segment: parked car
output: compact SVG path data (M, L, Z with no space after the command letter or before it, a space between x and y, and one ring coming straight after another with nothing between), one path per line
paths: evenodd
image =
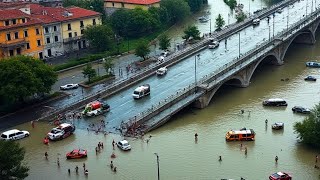
M117 142L117 146L121 149L125 151L130 150L131 150L131 146L128 142L127 140L124 140Z
M275 11L278 13L282 13L283 11L283 9L281 8L279 8Z
M253 25L259 25L260 23L260 19L258 18L253 20Z
M292 109L293 112L296 113L309 114L311 112L310 109L300 106L294 106Z
M282 122L277 122L271 125L272 129L279 130L284 128L284 123Z
M12 129L14 130L9 130L4 132L1 134L0 139L5 140L16 140L24 138L29 136L31 134L27 131L21 131L17 129Z
M164 57L166 57L171 53L168 51L163 51L163 53L162 51L160 55Z
M156 73L158 76L162 76L166 74L168 69L166 67L163 67L159 68L156 72Z
M210 38L210 40L209 38L210 42L208 46L209 49L213 49L218 47L219 45L219 41L214 40L214 38Z
M309 67L320 68L320 63L311 61L306 63L306 67Z
M77 84L67 84L63 86L60 86L60 90L64 90L75 89L79 87L79 85Z
M284 172L276 172L278 173L273 173L273 174L269 176L269 180L292 180L292 177L288 174Z
M53 128L47 135L50 140L60 140L65 138L71 135L75 130L75 126L71 124L65 123L60 124L58 127Z
M140 86L135 89L132 95L134 99L139 99L145 96L151 95L150 94L150 86L149 84L145 84L145 85Z
M305 78L303 79L306 81L316 81L317 80L316 77L310 75Z

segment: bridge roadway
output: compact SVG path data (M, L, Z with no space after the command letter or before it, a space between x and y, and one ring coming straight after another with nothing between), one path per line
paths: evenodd
M239 56L239 34L235 34L227 38L227 47L225 47L225 41L220 41L220 46L216 49L212 50L206 49L196 53L201 55L199 59L194 56L189 57L169 68L167 75L163 77L152 76L138 83L138 85L127 88L106 99L111 106L111 111L105 115L105 119L108 123L108 129L114 127L119 127L119 122L123 121L127 122L129 118L137 116L151 108L156 106L165 99L175 94L183 89L192 85L195 81L195 58L196 60L197 68L196 75L200 78L222 68ZM255 27L251 26L244 28L240 33L240 51L242 55L249 51L256 48L260 44L266 41L273 36L286 29L288 21L288 27L300 20L306 12L306 1L300 1L286 8L284 8L282 13L276 13L274 17L272 15L269 24L266 18L261 20L260 25ZM151 85L151 95L139 100L134 100L132 97L132 93L136 86L147 83ZM309 8L308 15L311 11L311 8ZM274 21L274 28L273 25L273 19Z
M131 117L133 117L147 110L151 107L158 104L162 100L174 94L178 91L187 87L194 82L194 57L189 57L169 68L168 74L164 77L160 78L152 76L140 82L136 85L125 89L111 96L106 99L111 106L111 111L105 115L105 120L110 123L107 126L107 130L114 131L114 127L118 127L121 121L125 122ZM270 16L269 25L265 17L261 20L260 25L253 28L251 25L241 30L240 35L241 45L240 50L242 54L254 48L259 44L274 34L276 34L286 28L288 12L289 14L289 26L303 17L304 14L312 12L311 11L310 1L308 6L306 9L307 1L286 1L281 4L281 6L292 2L293 5L284 8L282 13L275 13L275 16ZM214 50L210 50L206 49L197 53L201 56L197 61L197 76L200 78L220 68L225 64L231 61L239 55L239 45L238 47L239 38L239 34L232 34L227 41L227 47L224 46L224 41L221 39L220 47ZM78 101L83 97L97 92L102 85L99 85L92 89L84 91L82 96L81 91L65 100L58 101L50 104L52 109L64 109L70 107L70 103ZM134 100L131 95L135 87L145 83L149 83L152 89L151 96L140 100ZM79 126L85 128L87 124L101 118L99 117L92 120L79 123ZM46 110L37 110L34 114L38 115L43 114ZM263 12L259 15L263 17L273 12L267 11L269 12ZM48 110L47 111L48 114L53 113ZM227 34L232 32L226 30ZM273 17L274 19L274 29L273 26ZM315 9L315 4L312 9Z

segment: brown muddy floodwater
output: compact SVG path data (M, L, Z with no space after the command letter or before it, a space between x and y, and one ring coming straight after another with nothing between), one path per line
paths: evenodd
M175 179L219 179L224 178L258 180L267 179L270 174L277 171L284 171L292 174L295 180L313 180L318 179L320 171L314 168L316 150L307 148L298 143L292 127L295 122L302 121L305 116L292 113L291 108L295 105L302 105L308 107L312 107L319 102L319 82L305 82L303 78L310 74L320 78L319 69L305 68L305 62L309 60L320 60L320 38L315 46L299 45L291 46L285 58L285 64L281 66L261 65L255 73L249 87L245 88L224 88L220 89L207 109L196 109L188 108L174 117L171 121L160 128L146 135L145 140L137 139L128 139L133 149L129 152L124 152L116 148L112 149L112 140L121 140L120 136L110 134L106 136L81 129L77 129L74 135L62 141L52 142L47 146L42 143L42 139L52 126L44 122L38 122L33 130L29 122L16 127L30 131L31 137L19 141L26 149L26 161L30 167L30 174L27 179L33 180L92 179L150 180L157 178L157 166L155 152L159 154L160 162L160 178L168 180ZM225 135L228 130L242 128L242 127L253 128L256 133L256 140L252 142L243 142L243 147L247 147L248 151L247 157L240 147L240 142L225 142ZM284 98L289 104L287 108L264 108L261 103L264 99L277 97ZM65 154L74 148L83 148L88 150L88 158L83 160L65 160ZM270 124L278 121L286 123L283 131L272 131ZM117 156L113 161L118 170L116 174L112 172L109 165L111 160L110 156L113 151ZM96 156L95 148L100 140L104 143L104 149ZM83 175L82 163L86 163L89 173L88 178ZM81 168L77 176L74 169L77 164ZM45 161L44 154L47 150L50 159ZM197 144L194 140L195 132L199 135ZM280 158L276 165L274 161L275 155ZM58 156L60 160L60 167L55 163ZM147 145L146 140L151 133L152 137ZM71 168L71 175L67 173L67 168ZM289 81L281 81L282 78L289 78ZM241 109L245 110L244 115L240 114ZM265 119L270 121L265 127ZM217 161L221 154L222 162Z

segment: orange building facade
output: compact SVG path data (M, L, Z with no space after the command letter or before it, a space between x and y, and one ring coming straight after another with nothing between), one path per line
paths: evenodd
M40 21L36 19L31 19L29 15L25 13L18 9L5 9L0 11L0 58L4 58L19 55L29 55L38 58L43 59L43 29Z

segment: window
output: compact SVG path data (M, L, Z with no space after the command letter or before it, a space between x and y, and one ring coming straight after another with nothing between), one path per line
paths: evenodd
M37 40L37 45L40 46L41 46L41 41L39 40Z
M68 30L71 30L71 24L68 24Z
M49 33L49 28L47 27L45 27L45 33Z
M96 25L96 21L97 20L93 19L93 25Z
M43 53L41 51L39 54L39 58L42 59L43 59Z
M112 4L113 8L115 6L113 2Z
M15 39L18 39L19 38L19 34L20 33L16 32L14 34Z
M20 131L15 134L17 135L22 135L24 133ZM18 52L18 49L17 50Z
M6 20L5 23L6 26L10 25L9 20Z
M30 49L30 44L28 42L26 45L26 49Z
M80 21L80 27L84 27L84 25L83 21Z
M25 23L26 21L24 17L22 20L22 23Z
M7 40L10 41L11 40L11 36L10 33L7 33L6 37L7 35Z
M81 30L81 34L84 34L84 30L82 28Z
M122 8L124 8L124 3L121 3Z
M77 32L74 32L74 36L76 37L77 36Z
M40 33L39 29L37 27L36 29L36 35L39 35Z
M16 24L16 19L13 19L12 22L12 24Z
M59 41L58 36L53 37L55 38L55 42Z
M47 37L46 40L47 44L51 43L50 42L50 37Z
M52 27L54 28L54 31L57 31L57 26Z
M70 39L72 37L72 33L71 32L68 34L69 36Z
M48 56L51 57L52 55L51 49L48 49L47 52Z
M24 30L24 37L28 37L28 31L26 30Z

